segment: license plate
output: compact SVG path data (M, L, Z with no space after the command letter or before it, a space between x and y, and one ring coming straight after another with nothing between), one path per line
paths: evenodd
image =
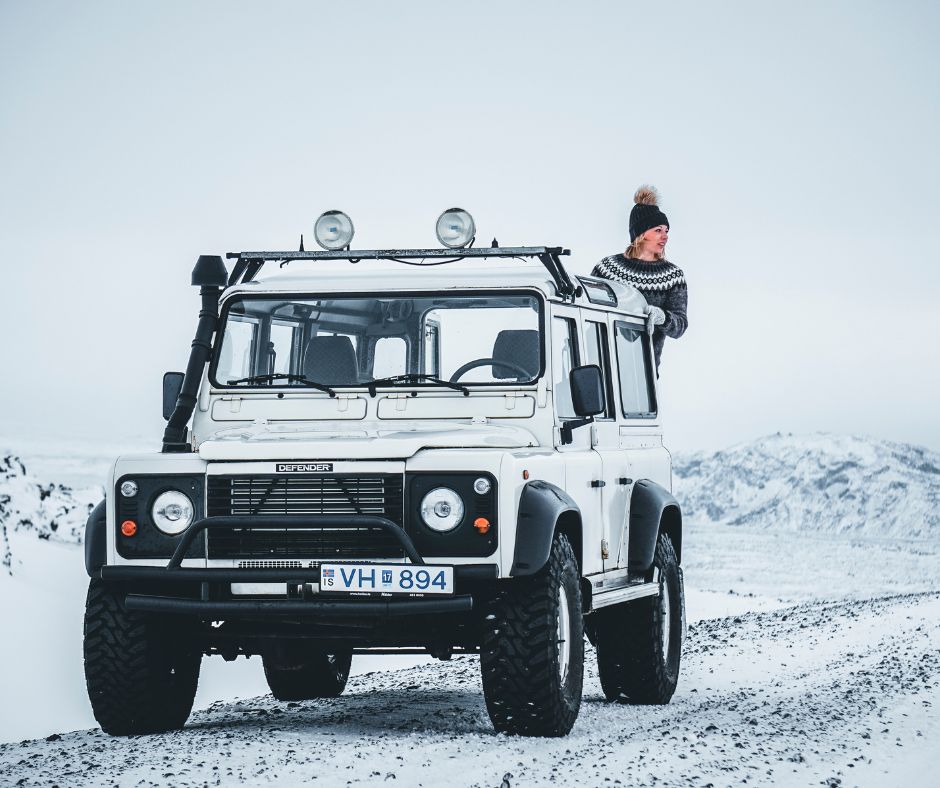
M362 593L406 595L411 594L454 594L453 566L432 566L365 564L322 564L320 570L320 593Z

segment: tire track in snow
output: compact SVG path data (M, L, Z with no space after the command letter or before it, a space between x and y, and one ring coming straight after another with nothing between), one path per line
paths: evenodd
M0 783L18 785L227 785L231 784L400 785L609 785L870 784L875 770L888 771L902 759L907 765L940 748L940 594L934 592L835 602L813 602L777 610L702 621L690 626L678 691L670 706L638 707L604 703L591 650L587 654L584 703L574 731L564 739L541 740L493 735L484 707L477 658L463 657L392 673L368 674L351 679L345 697L281 705L268 696L220 705L194 714L185 730L151 737L111 738L98 731L83 731L0 746Z

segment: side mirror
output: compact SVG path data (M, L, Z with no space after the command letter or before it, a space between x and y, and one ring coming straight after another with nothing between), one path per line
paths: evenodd
M598 415L605 411L605 395L602 374L598 365L586 365L572 369L569 376L572 401L575 412L579 417L586 417Z
M603 413L605 409L605 395L602 375L600 368L596 365L585 365L571 370L569 377L569 383L573 407L579 418L565 421L561 426L561 438L562 444L570 444L573 440L573 430L592 423L595 415Z
M163 419L169 420L175 409L177 402L184 380L184 373L178 372L166 372L163 377L162 406Z

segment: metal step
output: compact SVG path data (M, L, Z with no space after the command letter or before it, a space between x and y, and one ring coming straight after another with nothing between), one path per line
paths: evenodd
M595 592L592 597L592 608L597 609L624 602L632 601L651 596L657 596L659 592L659 584L654 582L627 586L604 592Z

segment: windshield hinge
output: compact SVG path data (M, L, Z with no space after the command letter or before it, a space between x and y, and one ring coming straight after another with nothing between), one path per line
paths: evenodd
M545 376L539 378L537 385L536 396L537 405L539 408L543 408L547 406L547 381Z

